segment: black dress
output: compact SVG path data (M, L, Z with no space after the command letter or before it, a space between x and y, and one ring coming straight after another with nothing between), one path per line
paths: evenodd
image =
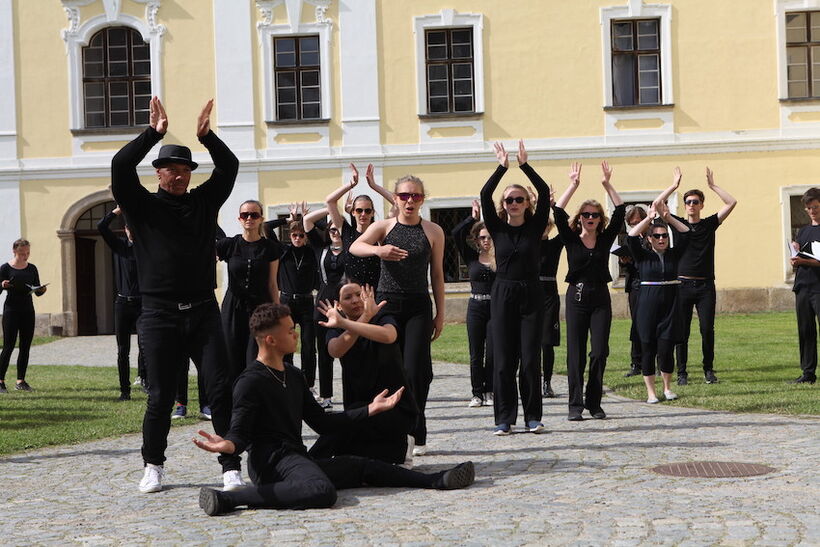
M5 262L0 268L0 282L8 280L11 284L10 288L0 290L5 290L7 294L4 304L2 320L4 337L2 353L0 353L0 380L4 380L10 361L11 355L14 349L19 335L20 344L17 362L17 380L24 380L28 364L31 343L33 339L35 323L35 316L31 288L41 286L38 271L35 265L29 263L25 268L18 269Z
M379 256L360 257L350 254L349 249L352 244L361 234L346 220L342 224L341 232L343 248L347 255L345 259L346 263L345 270L347 276L352 280L362 285L367 284L374 288L378 286L380 276L381 262Z

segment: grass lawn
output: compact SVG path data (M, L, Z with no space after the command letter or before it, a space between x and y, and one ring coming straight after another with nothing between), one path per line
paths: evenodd
M701 342L696 319L692 323L693 332L690 340L688 369L690 382L688 386L674 386L673 390L680 396L679 400L667 404L718 410L791 414L820 414L820 385L793 385L785 383L800 375L795 314L788 312L725 315L716 317L716 344L715 371L720 383L712 385L703 384L700 346ZM616 394L636 399L645 399L646 395L642 377L623 378L629 367L630 342L628 338L630 324L629 320L614 320L610 340L610 351L604 381ZM440 339L433 344L433 360L468 364L469 356L466 341L466 327L460 323L446 326ZM556 349L555 374L566 374L566 347L562 345ZM464 396L469 396L469 381L465 376ZM661 391L662 385L658 376L657 390ZM562 324L562 336L566 326Z

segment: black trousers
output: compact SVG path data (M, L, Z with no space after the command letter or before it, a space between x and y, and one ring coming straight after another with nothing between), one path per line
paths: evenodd
M816 378L817 360L817 322L820 322L820 294L812 294L809 290L804 288L795 293L795 307L796 311L800 357L800 364L803 375L807 377Z
M630 337L631 345L631 367L637 367L642 366L642 344L639 336L637 330L638 302L639 298L639 288L633 286L628 294L628 305L631 321Z
M555 352L554 347L560 345L560 298L557 291L557 285L555 281L540 281L541 285L544 290L544 315L541 344L543 380L550 383L553 374L555 357Z
M382 311L393 316L397 321L398 340L402 353L404 369L410 389L415 397L419 413L416 425L412 434L416 445L426 445L427 429L425 415L426 404L433 376L431 352L431 339L433 328L432 303L428 295L415 295L392 293L378 293L377 301L388 300Z
M33 307L19 309L4 307L2 320L3 332L3 348L0 354L0 380L5 380L6 373L9 367L11 357L19 335L20 345L17 360L17 380L24 380L26 374L29 358L31 344L33 339L35 323L35 313Z
M491 325L493 338L495 375L494 382L494 418L496 424L514 425L517 419L518 388L520 393L525 423L531 421L540 421L542 417L541 371L540 354L544 311L543 302L543 291L538 281L510 281L497 278L492 288L491 311L492 318ZM515 385L520 360L519 384Z
M467 308L466 323L470 360L470 375L472 395L483 399L485 393L493 392L493 377L494 361L491 322L491 307L490 300L477 300L470 297Z
M257 305L237 299L230 290L227 290L223 300L221 313L222 327L225 337L227 350L230 362L231 381L235 380L248 364L256 359L258 352L258 347L254 338L250 336L249 322L250 316Z
M254 485L243 489L222 494L233 505L259 508L292 509L327 508L333 506L337 498L337 490L367 486L392 487L434 488L443 473L425 474L380 461L356 456L339 456L334 458L314 460L307 456L287 449L272 450L264 446L253 448L249 458L248 471Z
M315 324L317 354L318 358L319 390L319 395L323 398L328 399L333 396L333 366L334 358L330 356L327 347L326 337L329 329L320 325Z
M314 304L312 298L294 298L283 293L281 297L281 303L290 307L293 322L299 326L300 336L301 369L307 381L309 387L314 387L316 375L316 358L314 314ZM293 354L284 355L284 361L293 364Z
M180 365L175 401L184 406L188 406L188 388L190 364L190 360L186 357ZM199 405L201 409L209 405L203 379L203 377L199 363L193 362L197 372L197 382Z
M130 393L130 358L131 336L136 330L136 325L142 309L141 299L135 299L129 300L119 296L115 299L114 312L115 336L118 350L117 363L120 389L121 393ZM145 372L144 357L138 341L138 375L143 379Z
M701 280L681 279L680 294L681 306L683 310L684 332L684 341L676 346L676 353L678 368L678 374L686 373L688 358L688 347L693 311L693 307L697 309L700 331L702 339L703 371L713 370L715 337L714 332L714 325L716 305L716 292L713 280Z
M609 350L609 340L612 316L610 295L606 284L568 284L565 300L567 335L567 362L569 397L569 414L580 414L585 407L592 412L599 410L602 396L603 377ZM589 373L585 392L583 386L588 339L590 338Z
M154 302L144 296L142 313L138 321L138 331L145 359L149 388L148 401L143 423L143 440L142 455L145 462L157 465L163 465L172 410L177 389L181 364L189 358L200 365L200 371L212 410L213 428L218 435L224 435L229 429L231 413L231 387L227 365L227 354L221 327L219 310L215 300L204 302L185 310L172 309L162 302ZM219 459L224 471L240 469L240 458L236 456L220 455Z
M407 436L411 434L416 424L416 415L404 412L399 408L394 408L357 423L342 431L320 435L308 452L309 456L318 460L344 455L352 455L379 460L387 463L400 464L405 460L407 448ZM350 407L346 405L346 409L369 404L363 403Z
M655 362L657 357L658 368L664 373L672 373L674 369L674 358L673 353L676 344L670 340L660 339L642 343L642 357L641 368L643 376L650 376L656 374Z

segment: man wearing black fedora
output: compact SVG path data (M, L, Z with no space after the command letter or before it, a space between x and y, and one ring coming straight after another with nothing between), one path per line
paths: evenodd
M158 191L151 193L141 184L136 168L151 148L163 138L168 128L168 119L160 99L153 97L150 103L150 127L119 151L112 160L112 192L125 215L135 241L134 248L143 301L143 310L137 326L146 366L149 395L144 419L142 452L145 468L139 487L141 492L156 492L161 490L171 411L174 403L179 367L190 358L199 363L212 413L214 430L220 435L228 431L231 413L231 388L227 371L227 354L214 292L216 281L214 243L219 209L231 193L238 170L239 160L210 129L210 115L214 100L209 100L198 117L197 137L209 152L215 167L207 180L189 192L188 188L192 171L198 167L188 147L177 145L163 145L153 163L159 183ZM219 459L223 469L223 482L226 489L242 488L239 457L222 454Z

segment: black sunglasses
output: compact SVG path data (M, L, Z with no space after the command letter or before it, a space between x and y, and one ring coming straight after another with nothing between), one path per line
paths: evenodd
M582 212L581 211L580 216L586 219L595 219L600 218L601 214L597 212Z
M291 237L300 238L304 238L306 234L302 233L291 233L290 235Z
M425 194L419 193L414 193L402 192L394 194L402 201L407 201L411 199L411 198L415 201L419 201L423 200Z
M247 219L258 219L262 217L261 213L255 212L240 212L239 215L240 219L246 220Z
M518 197L510 197L504 198L504 202L509 205L510 204L514 203L523 204L526 198L521 196L516 196Z
M354 211L355 213L360 214L364 213L367 214L371 214L374 210L370 208L355 208Z
M665 239L669 237L669 234L667 233L655 233L651 234L651 237L655 239Z
M329 233L339 233L339 230L336 228L330 228L329 231Z
M698 199L690 199L692 200L687 200L685 201L685 205L689 206L692 205L697 205L701 204L701 201Z

